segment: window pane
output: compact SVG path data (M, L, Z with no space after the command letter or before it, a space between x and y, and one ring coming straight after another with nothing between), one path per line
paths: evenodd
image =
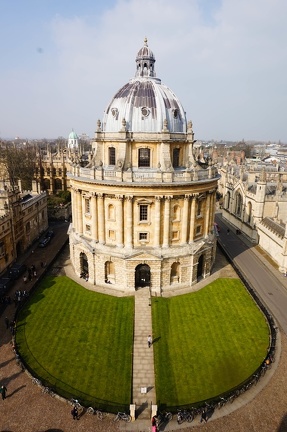
M140 221L144 221L148 220L148 206L146 205L140 205Z
M150 165L150 149L145 148L143 149L139 149L139 167L149 167Z

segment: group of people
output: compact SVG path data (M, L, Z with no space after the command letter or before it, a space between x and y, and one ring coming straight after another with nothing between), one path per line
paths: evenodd
M16 290L15 293L14 298L15 306L19 305L23 299L28 297L29 295L28 291L26 290L20 291L22 290Z

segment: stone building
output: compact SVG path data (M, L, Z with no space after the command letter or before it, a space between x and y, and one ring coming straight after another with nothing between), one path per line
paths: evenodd
M103 121L98 121L92 148L91 160L85 168L72 162L68 175L72 193L72 222L69 231L71 261L77 274L88 273L90 283L105 286L112 284L116 289L129 293L140 287L149 286L152 293L158 295L163 291L176 287L194 286L200 278L209 276L215 258L216 248L216 237L214 233L214 218L217 184L219 176L214 165L201 163L195 159L193 151L194 135L191 121L187 122L183 106L174 93L156 77L154 56L145 39L144 45L137 54L135 76L116 93L105 111Z
M39 149L38 156L36 161L35 176L34 176L38 186L39 191L44 189L49 194L54 195L61 191L65 191L69 189L69 180L67 174L69 170L71 161L74 163L79 163L84 166L87 162L88 155L84 151L80 143L78 135L73 130L69 135L67 140L63 139L56 144L57 145L47 144L45 149Z
M226 220L244 235L267 252L277 264L280 271L286 273L287 267L287 177L286 164L280 164L266 163L262 161L246 161L241 165L237 165L233 163L227 164L223 166L219 169L221 176L219 183L219 192L223 194L222 215Z
M47 199L46 192L37 193L36 188L36 183L33 182L33 191L21 191L21 181L18 186L11 187L10 183L2 179L0 182L0 274L2 274L12 262L16 260L39 236L43 232L48 228L47 205Z

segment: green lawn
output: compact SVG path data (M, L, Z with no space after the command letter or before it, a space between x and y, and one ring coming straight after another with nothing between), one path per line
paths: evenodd
M26 362L35 374L66 397L75 397L80 399L88 405L92 404L111 409L113 404L116 410L130 404L131 397L134 303L134 297L118 298L89 291L68 278L64 277L46 277L18 318L17 335L16 341L20 352Z
M265 358L269 343L269 330L264 317L242 284L239 279L219 279L206 287L196 292L171 298L154 298L152 304L154 349L157 399L159 404L164 404L169 407L187 405L219 395L238 385L253 373Z

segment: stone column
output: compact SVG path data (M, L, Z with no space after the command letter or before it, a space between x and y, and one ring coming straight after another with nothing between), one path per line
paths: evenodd
M182 222L181 226L182 226L181 240L181 244L184 245L187 243L188 231L187 233L188 221L188 213L189 201L190 197L189 195L185 195L184 200L183 213L182 218Z
M105 244L105 219L104 200L104 195L102 194L98 194L98 222L99 220L98 229L98 233L99 243L101 244Z
M133 246L133 197L131 196L126 196L126 201L127 205L126 212L127 210L126 217L126 228L125 232L126 236L124 242L127 248L132 248Z
M116 197L117 201L117 205L116 222L116 230L117 230L116 234L117 242L117 246L122 248L123 246L123 196L121 195L117 195Z
M161 216L161 212L160 214L161 208L161 198L163 197L157 196L155 198L155 214L154 219L155 223L154 232L154 247L160 247L160 234Z
M77 228L78 234L82 235L83 231L83 221L82 202L83 199L82 196L82 191L80 190L78 190L77 195L78 199L77 200Z
M189 241L189 243L192 243L194 241L194 237L195 219L196 201L196 196L194 196L192 197L191 206L190 224Z
M171 197L169 196L165 196L164 209L164 226L163 245L161 246L165 247L169 247L170 225L170 203Z
M77 225L78 227L77 220L77 211L76 213L77 205L77 191L73 188L71 188L71 194L72 212L73 218L72 220L73 228L77 233Z
M209 232L210 207L210 200L211 196L208 192L206 195L205 204L205 211L204 228L204 237L208 236Z
M96 194L92 194L91 203L92 224L92 239L94 242L98 242L98 227L97 208L97 199Z

